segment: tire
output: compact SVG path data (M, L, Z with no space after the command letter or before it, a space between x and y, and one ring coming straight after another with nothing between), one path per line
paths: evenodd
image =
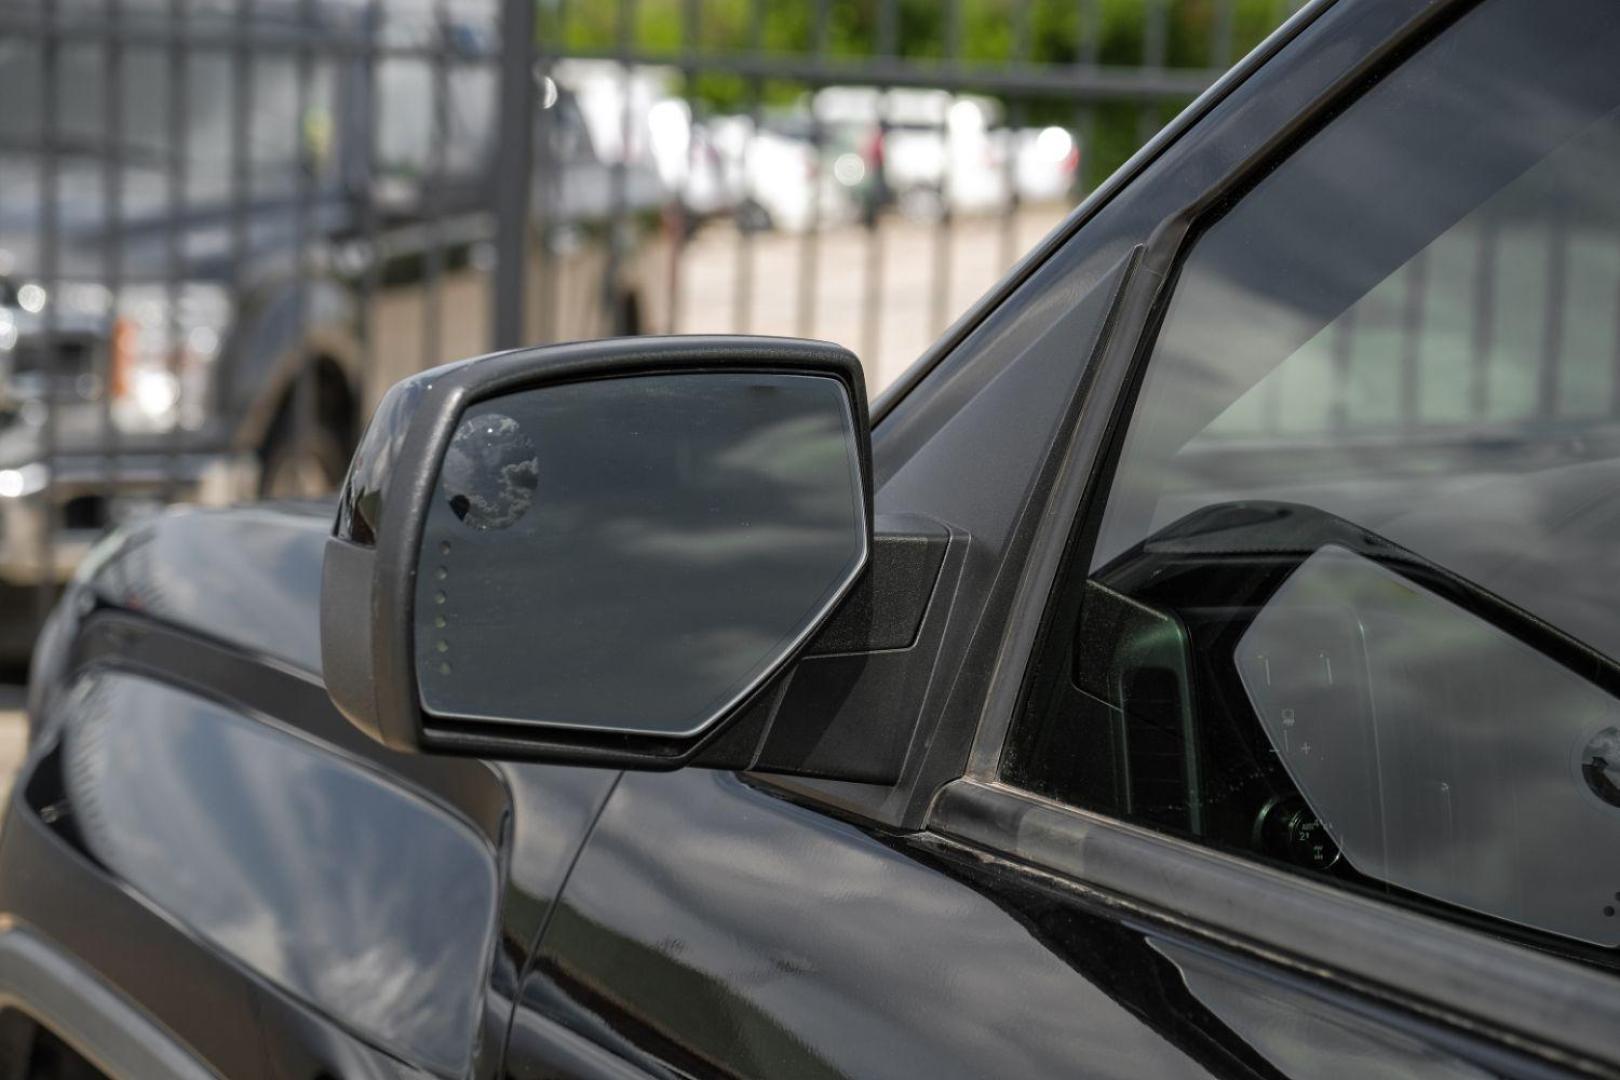
M736 225L741 231L753 233L771 231L774 227L774 221L768 210L756 201L750 199L738 206L735 212Z
M0 679L20 681L25 675L35 640L41 630L41 623L37 615L37 586L0 583Z
M272 431L261 454L260 497L268 499L308 499L325 497L337 491L345 475L351 457L342 440L335 432L313 425L300 433L293 432L284 415Z
M36 1026L26 1015L15 1009L0 1010L0 1080L32 1080Z
M356 403L354 394L335 364L318 358L288 386L260 446L259 497L275 499L320 499L337 492L345 477L355 443Z
M622 293L618 298L615 334L632 336L642 334L644 330L639 296L632 291Z

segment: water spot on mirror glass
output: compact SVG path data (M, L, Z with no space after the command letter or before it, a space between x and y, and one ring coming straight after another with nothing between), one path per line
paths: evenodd
M1609 726L1594 734L1582 750L1580 768L1582 776L1590 790L1600 799L1610 805L1620 807L1620 727Z
M488 413L464 420L453 437L442 466L442 485L450 507L458 519L474 529L484 530L506 529L521 519L531 507L539 483L539 461L535 445L516 420L498 413Z

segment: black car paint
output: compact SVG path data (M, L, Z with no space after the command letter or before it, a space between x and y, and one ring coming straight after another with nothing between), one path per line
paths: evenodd
M920 834L862 828L727 773L630 774L392 755L337 717L309 671L123 613L95 611L80 629L71 663L96 673L107 663L189 686L291 739L320 739L335 767L387 778L401 804L423 802L477 824L505 865L499 932L486 986L434 984L446 1010L477 1006L485 1020L470 1075L546 1076L560 1060L580 1067L557 1025L657 1074L786 1075L1052 1075L1083 1065L1099 1075L1275 1075L1266 1058L1302 1065L1299 1045L1275 1032L1276 1020L1330 1032L1350 1058L1469 1075L1461 1055L1492 1060L1484 1048L1437 1045L1351 996L1215 953L1163 926L1028 876L985 855ZM262 1054L275 1056L269 1075L387 1075L384 1058L344 1015L325 1014L198 938L184 911L163 910L98 869L75 824L75 807L39 815L38 807L62 807L56 733L46 732L3 856L0 904L95 965L226 1075L253 1075ZM380 826L327 857L356 859L356 882L375 884L378 903L412 879L387 875L392 852L412 846L412 833ZM295 800L254 802L255 823L225 839L285 832L298 837L321 789L300 783ZM240 810L241 797L202 776L157 797L210 823ZM203 880L240 874L243 855L226 843L172 853ZM476 913L436 906L455 892L411 896L419 927ZM288 873L303 853L258 849L254 874ZM293 539L284 565L309 564L319 546ZM267 892L260 903L299 908L322 899ZM1246 1035L1220 1019L1262 1008ZM1194 988L1181 957L1202 957L1202 981ZM177 758L182 769L216 765L199 752ZM128 716L130 697L104 702ZM83 723L67 702L52 711ZM537 943L532 968L517 969ZM512 1042L501 1054L509 1014Z
M484 984L441 987L447 1009L476 994L481 1023L466 1075L1196 1075L1537 1074L1547 1066L1459 1027L1399 1008L1383 996L1218 939L1163 914L922 828L938 782L961 775L1024 557L1051 481L993 498L962 483L983 462L1034 476L1059 452L1079 364L1073 335L1050 332L1095 291L1115 296L1150 225L1180 206L1414 13L1415 5L1379 0L1311 12L1314 24L1111 202L1005 302L876 429L877 509L931 513L955 524L963 507L980 509L950 617L956 637L934 674L915 767L892 789L700 771L635 774L394 754L363 737L334 711L319 682L315 596L327 520L323 512L189 515L129 535L72 589L48 630L35 672L35 745L12 797L0 854L0 909L86 962L220 1071L231 1076L420 1075L429 1062L400 1060L364 1037L351 1017L320 1012L296 986L280 985L208 945L179 912L163 911L97 859L63 795L63 727L77 723L71 686L83 673L113 668L175 684L391 785L398 799L459 817L486 841L502 881ZM1015 409L1030 438L999 456L985 440ZM284 805L263 804L257 828L299 830L295 790ZM366 838L365 865L387 868L387 848L413 839L381 829ZM249 608L232 607L245 588L263 590Z

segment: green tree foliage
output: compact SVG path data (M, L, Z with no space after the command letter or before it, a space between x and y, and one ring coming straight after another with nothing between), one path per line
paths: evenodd
M542 47L556 54L612 55L617 49L675 61L691 50L699 67L682 90L700 111L729 112L791 104L811 87L782 80L751 78L701 69L703 58L756 52L768 56L809 56L821 48L830 59L859 69L858 61L888 53L907 61L942 65L941 85L949 85L949 67L990 68L1023 65L1065 66L1091 63L1114 68L1157 67L1202 70L1223 69L1262 39L1292 8L1288 0L893 0L828 0L819 10L817 0L539 0ZM1181 100L1143 103L1048 93L1005 102L1012 123L1023 125L1058 123L1088 135L1087 183L1096 183L1186 103Z

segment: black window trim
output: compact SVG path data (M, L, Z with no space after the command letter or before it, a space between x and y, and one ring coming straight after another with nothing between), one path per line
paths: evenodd
M882 455L883 418L957 347L971 348L970 335L1067 244L1084 242L1083 227L1113 202L1132 199L1131 182L1142 173L1187 149L1189 131L1230 99L1274 57L1341 1L1310 0L1199 96L1071 212L880 395L871 406L875 455ZM983 691L963 708L953 704L958 665L943 662L927 682L923 712L914 732L901 781L891 787L747 772L748 781L831 814L908 831L925 827L928 803L941 786L959 776L980 735ZM1038 468L1042 480L1019 516L1014 552L1001 566L988 593L1000 597L1024 588L1023 552L1046 531L1045 514L1073 457L1068 448L1084 402L1112 396L1114 387L1095 388L1101 359L1121 321L1122 300L1131 294L1143 248L1138 242L1123 254L1091 287L1116 289L1094 353L1077 381L1078 390ZM953 535L939 579L944 603L938 613L944 632L952 632L961 616L954 591L973 538L945 522ZM981 627L998 636L1018 631L1018 619L994 615L975 621L962 655L978 665L980 655L1005 660L1007 651L998 640L979 641ZM1026 603L1023 590L1001 603Z
M1620 982L1608 974L1423 914L993 782L964 778L946 786L934 800L930 830L964 845L1039 874L1078 881L1118 908L1313 979L1324 980L1455 1030L1493 1041L1557 1067L1610 1076L1620 1065Z
M1401 30L1335 80L1309 107L1252 150L1196 201L1162 221L1144 246L1102 348L1051 496L1015 594L1013 618L1004 635L964 777L943 786L929 810L928 830L1029 869L1084 883L1151 917L1178 925L1211 940L1396 1003L1403 1008L1533 1054L1556 1066L1609 1074L1620 1065L1620 980L1575 963L1451 923L1017 789L998 780L1005 740L1022 703L1036 650L1046 634L1059 575L1075 551L1091 548L1100 522L1100 497L1110 486L1127 423L1183 259L1202 228L1368 88L1479 1L1438 0L1417 10Z

